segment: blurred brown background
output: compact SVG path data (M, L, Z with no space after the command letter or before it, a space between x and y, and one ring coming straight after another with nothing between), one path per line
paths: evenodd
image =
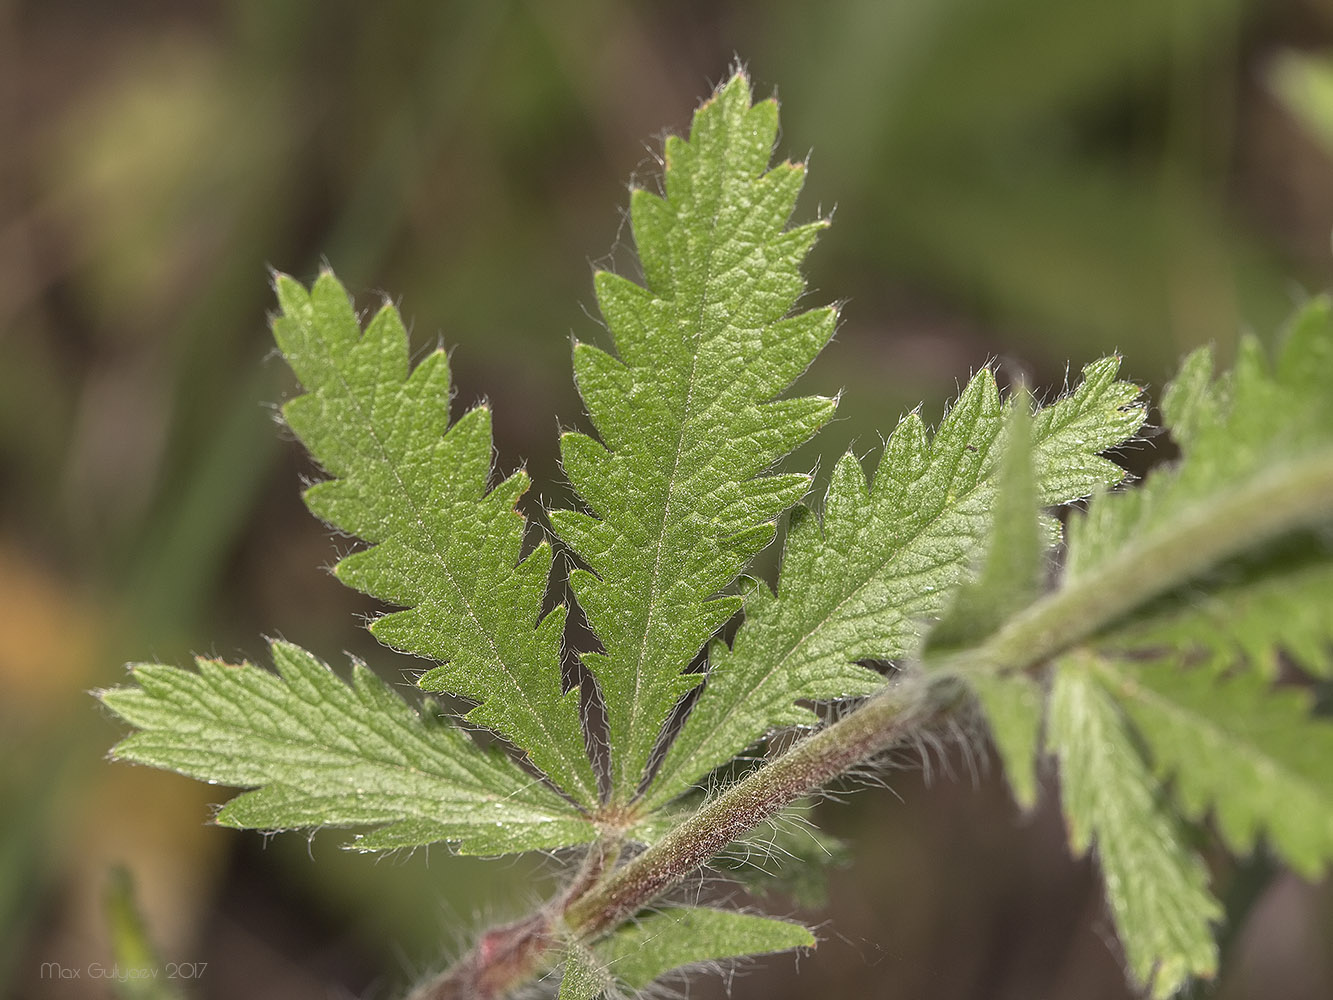
M189 997L386 997L489 920L511 916L539 893L550 864L453 860L442 849L380 860L341 852L337 834L264 838L205 825L222 792L172 775L104 763L118 732L86 692L118 681L129 659L185 663L192 652L261 657L264 634L282 634L333 660L352 650L398 678L406 662L373 647L357 619L373 609L323 573L337 547L299 505L299 477L311 471L271 418L290 383L270 352L268 266L309 279L326 259L366 306L386 292L401 303L421 346L440 338L453 349L461 400L493 399L502 465L526 461L547 496L556 496L556 426L582 420L568 369L569 337L597 338L590 266L627 259L626 180L653 176L660 135L676 129L739 55L762 94L781 88L784 156L813 156L804 214L837 207L834 226L811 258L812 300L849 299L839 338L806 378L809 391L847 390L840 418L796 464L854 445L864 453L919 399L933 415L971 369L991 356L1053 389L1073 365L1119 348L1131 376L1159 387L1186 348L1253 328L1268 337L1301 294L1328 285L1333 153L1333 6L1321 0L875 0L639 3L480 0L381 4L304 0L183 2L0 2L0 993L33 998L113 995L87 968L112 962L100 903L112 864L128 864L164 958L209 966L187 989ZM694 984L692 996L936 998L1104 998L1128 996L1091 864L1069 860L1050 795L1035 817L1018 817L994 772L975 779L955 752L956 780L905 771L819 815L852 845L853 865L834 874L819 951ZM1199 996L1317 998L1333 994L1333 895L1252 860L1217 858L1221 890L1232 914L1222 983ZM42 978L41 962L86 970L78 982Z

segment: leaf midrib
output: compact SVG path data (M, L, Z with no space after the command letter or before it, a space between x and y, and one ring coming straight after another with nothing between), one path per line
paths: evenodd
M446 784L479 789L483 794L477 797L485 801L504 801L516 793L499 794L460 760L459 765L468 775L468 779L458 779L433 768L424 768L390 759L377 752L343 749L323 740L313 733L307 739L295 739L248 726L242 729L233 722L211 709L192 692L187 692L196 706L195 711L180 710L179 717L193 717L221 731L239 731L248 733L250 739L280 746L314 748L334 759L327 766L338 767L340 763L367 764L396 774L426 776ZM246 689L249 696L260 698L277 709L279 718L285 722L300 721L289 706L280 701L269 692ZM445 753L442 749L432 744L424 733L403 729L400 733L431 755ZM274 785L292 785L288 781L275 779L249 787L258 788ZM286 683L286 691L306 705L313 705ZM144 734L172 732L161 727L142 730ZM542 809L541 805L529 805L535 809ZM308 723L300 723L309 731ZM246 760L246 755L235 755Z
M679 483L678 473L693 404L699 358L702 348L703 315L709 300L711 270L717 242L711 238L716 232L720 213L715 211L708 227L709 238L702 268L704 274L703 289L695 314L699 333L694 338L698 347L691 354L684 411L679 432L675 438L675 449L662 516L656 541L653 566L650 576L649 600L647 618L635 661L635 684L628 739L633 740L639 729L645 709L641 693L645 678L644 664L647 654L648 636L654 633L658 612L662 560L670 514ZM621 800L638 797L642 777L625 772L626 764L622 763L619 782L614 794ZM714 205L720 203L727 176L726 170L717 170ZM653 733L654 743L658 734Z

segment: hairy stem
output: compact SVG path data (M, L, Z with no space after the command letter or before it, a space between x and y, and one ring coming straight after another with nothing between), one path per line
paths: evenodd
M563 911L588 892L617 860L621 847L619 839L601 839L590 846L579 869L561 894L529 917L489 929L468 954L438 976L420 986L409 995L407 1000L500 1000L513 988L528 979L546 963L550 952L559 943L560 919Z
M573 902L564 913L565 924L575 936L590 940L611 929L720 852L728 844L786 806L812 792L859 763L917 733L943 699L927 685L911 682L888 687L841 721L815 734L712 800L647 850L611 874L601 885Z

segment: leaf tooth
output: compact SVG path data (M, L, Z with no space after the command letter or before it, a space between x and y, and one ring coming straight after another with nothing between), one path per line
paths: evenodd
M666 189L666 198L667 202L689 201L694 170L690 169L699 161L697 137L693 134L688 138L670 133L663 142L664 182Z
M705 161L725 164L729 173L741 176L758 176L767 166L777 134L778 109L775 101L765 101L751 106L752 95L748 79L743 74L736 74L696 111L693 117L688 144L679 143ZM674 164L668 160L668 178ZM677 163L682 158L678 150Z
M516 564L515 576L527 585L538 587L544 592L554 555L550 543L543 538L528 555Z
M844 454L835 465L825 500L823 523L824 536L830 545L837 548L844 548L852 542L856 535L869 520L871 507L869 488L861 462L850 450Z
M1172 427L1172 436L1182 445L1188 444L1193 438L1196 429L1214 422L1218 419L1216 398L1213 391L1214 359L1211 345L1195 349L1184 360L1177 375L1168 385L1162 397L1160 406L1165 420Z
M635 366L652 357L648 349L657 324L653 312L653 294L633 281L609 271L598 271L594 277L594 286L599 308L613 336L618 354L626 365Z
M715 513L717 519L726 523L754 524L771 521L805 496L809 489L811 477L803 472L765 476L735 484L719 497L720 503Z
M1319 388L1324 387L1323 397L1327 399L1327 386L1333 379L1333 335L1329 332L1333 325L1333 300L1327 295L1320 295L1311 300L1296 316L1285 331L1275 367L1278 382L1316 398L1320 395Z
M945 416L931 443L931 460L927 475L940 504L953 503L955 485L958 481L974 479L976 471L985 466L989 459L992 446L1000 436L1002 424L997 418L1002 410L994 377L990 369L981 369L970 381L954 405Z
M737 93L737 106L745 108L742 127L748 135L748 141L742 145L748 168L757 173L763 172L768 165L777 139L779 124L779 107L777 101L772 98L755 102L751 106L752 92L748 80L742 75L736 75L728 86L735 86Z
M776 219L785 221L792 215L805 181L806 171L804 164L785 161L775 165L755 181L752 186L754 197L749 209L750 213L766 220Z
M975 373L946 414L935 435L933 442L933 450L937 455L943 448L956 449L960 440L967 438L974 427L986 418L998 415L1001 407L998 390L994 375L990 368L982 368Z
M408 335L396 308L391 304L385 302L372 318L355 347L354 356L365 361L364 375L372 386L371 407L372 412L377 401L373 393L383 383L397 388L407 381L409 373ZM353 312L353 325L357 321Z
M159 699L167 698L175 688L175 669L158 664L144 663L132 664L130 669L132 679L145 691ZM134 689L116 688L107 693L130 690Z
M662 251L672 242L675 219L673 211L665 199L643 188L633 190L631 197L631 223L641 267L648 285L662 298L670 298L674 292L675 284L671 255Z
M886 443L875 476L875 495L884 500L897 495L898 491L909 486L924 475L929 466L930 444L924 424L918 412L912 412L902 418Z
M330 271L324 270L312 286L310 295L311 319L314 328L317 332L317 342L311 345L313 349L332 358L344 355L361 340L362 332L349 295Z
M526 518L516 506L517 502L529 489L531 481L527 472L520 468L491 488L484 497L488 505L494 512L495 518L514 519L526 524ZM517 546L521 543L521 534L516 535L512 532L499 532L505 535L508 543Z
M437 445L436 461L450 469L448 488L451 495L467 498L479 498L485 493L492 466L492 415L489 406L481 405L468 411L459 418Z
M807 310L782 319L761 330L761 347L753 363L763 393L770 396L777 395L806 371L813 359L830 341L835 331L838 315L835 307L826 307Z
M766 547L776 535L776 525L768 522L745 529L719 542L718 547L721 552L728 554L730 558L712 567L711 572L701 574L702 581L713 585L713 589L721 588L731 581L753 556L757 552Z
M316 517L372 544L382 541L386 534L384 518L366 503L366 499L358 484L346 479L334 478L318 483L306 490L303 497L307 506Z
M314 342L316 335L313 325L314 312L310 294L301 284L285 274L277 274L275 288L283 313L274 319L272 329L277 344L303 386L318 384L319 379L329 373L328 365L320 360L322 353Z
M600 631L603 627L614 630L619 636L631 613L614 599L614 594L609 593L602 579L594 572L580 568L572 570L569 578L570 584L579 600L580 606L591 622L594 630L605 643L608 638Z
M631 433L634 425L623 419L623 409L628 406L637 412L641 409L644 396L651 392L651 386L637 384L633 373L621 362L606 352L588 344L580 343L575 346L573 356L576 386L595 427L608 448L615 449L622 445L624 437Z
M310 436L312 429L319 427L325 418L325 403L319 396L307 393L290 399L284 403L281 410L283 418L289 429L303 440ZM325 469L336 475L338 466L345 466L345 460L340 449L329 449L327 454L317 459Z
M443 437L448 431L451 394L451 375L448 354L442 349L436 349L424 357L412 371L404 386L402 410L413 415L413 431L418 434L424 432Z
M547 515L556 534L594 566L605 555L609 543L605 529L605 522L582 512L564 509L547 510Z
M304 314L310 307L310 295L303 284L285 273L275 271L273 286L282 312L294 317ZM287 325L295 331L301 330L301 323L291 321Z
M835 397L817 396L802 396L762 403L758 406L760 433L768 432L759 439L764 440L765 450L773 457L788 453L811 437L831 419L837 408L839 400Z
M570 481L588 505L601 516L615 508L609 497L607 486L613 461L612 455L603 444L589 436L578 432L566 432L560 439L562 465Z

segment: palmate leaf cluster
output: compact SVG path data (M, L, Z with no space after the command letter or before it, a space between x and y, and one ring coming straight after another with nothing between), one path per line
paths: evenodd
M1088 365L1068 392L1043 406L1022 390L1003 396L989 368L974 374L933 432L913 413L892 429L873 473L851 452L838 459L824 497L809 498L811 476L780 463L833 416L836 398L791 392L837 326L833 307L802 308L801 262L826 223L790 226L806 167L770 161L779 126L775 101L754 101L739 73L698 110L688 137L667 140L662 191L634 190L630 209L643 283L600 272L594 282L609 339L574 347L574 372L592 433L567 432L560 445L578 508L544 511L551 531L529 524L516 506L529 484L524 471L497 481L486 405L453 416L448 356L438 349L413 365L397 308L387 303L365 322L331 273L306 286L279 274L273 336L301 386L281 412L327 476L304 494L317 517L364 544L336 564L338 579L391 607L370 628L383 643L430 661L420 688L465 699L474 707L450 720L429 700L414 708L358 662L346 681L298 646L273 643L275 673L254 665L134 666L134 685L101 692L102 702L136 729L113 754L246 790L217 814L220 824L269 830L335 826L361 829L352 846L376 851L442 842L481 855L652 839L679 814L681 799L778 730L817 725L811 704L871 695L890 682L871 664L897 660L902 677L961 678L980 702L1020 803L1036 801L1039 753L1057 758L1073 847L1096 847L1133 976L1163 994L1215 967L1210 926L1220 913L1181 827L1211 815L1228 848L1248 852L1263 838L1300 872L1315 876L1333 855L1332 727L1311 717L1308 691L1274 690L1283 656L1327 678L1333 567L1326 550L1327 506L1289 531L1244 538L1212 563L1115 596L1116 617L1030 664L967 656L1061 593L1095 588L1124 561L1209 516L1217 498L1307 473L1329 457L1333 337L1326 303L1307 309L1274 367L1248 342L1233 373L1215 379L1209 354L1192 355L1162 403L1183 459L1135 490L1105 453L1137 435L1146 410L1114 356ZM638 988L677 965L812 944L801 926L708 908L675 907L594 941L570 941L562 997ZM569 586L599 645L575 650L601 708L587 713L569 665L560 567L572 561ZM775 584L741 575L784 523L781 568ZM1048 509L1096 494L1070 527L1064 569L1050 581L1063 532Z

